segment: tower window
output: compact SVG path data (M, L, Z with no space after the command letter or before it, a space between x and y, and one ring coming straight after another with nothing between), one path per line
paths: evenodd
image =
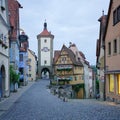
M44 64L47 64L47 61L45 59Z
M48 41L45 39L44 42L45 43Z

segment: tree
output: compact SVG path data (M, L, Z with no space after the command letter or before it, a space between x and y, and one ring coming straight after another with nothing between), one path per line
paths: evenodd
M16 84L14 83L19 83L19 74L17 74L15 70L14 70L12 65L10 65L10 83Z

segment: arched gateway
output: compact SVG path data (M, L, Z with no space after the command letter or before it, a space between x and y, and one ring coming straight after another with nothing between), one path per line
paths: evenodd
M53 63L53 44L54 34L53 36L50 31L49 33L47 29L47 24L45 21L44 26L44 28L42 32L38 35L37 34L38 44L38 74L39 78L51 78L53 71L53 65L52 67Z

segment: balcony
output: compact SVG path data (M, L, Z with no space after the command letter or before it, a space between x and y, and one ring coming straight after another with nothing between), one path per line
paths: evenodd
M71 81L72 79L72 77L58 77L57 80L60 81Z
M57 67L57 71L71 71L72 70L72 66L70 65L66 66L59 66Z

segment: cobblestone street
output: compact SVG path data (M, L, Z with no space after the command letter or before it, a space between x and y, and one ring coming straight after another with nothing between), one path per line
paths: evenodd
M50 83L46 80L43 80L35 82L26 92L23 93L23 94L12 106L9 110L4 113L0 118L0 120L120 120L120 107L116 105L112 104L109 104L105 102L102 102L94 100L90 99L92 100L86 99L88 100L68 100L68 102L64 102L56 96L52 95L49 91L46 86L46 85Z

